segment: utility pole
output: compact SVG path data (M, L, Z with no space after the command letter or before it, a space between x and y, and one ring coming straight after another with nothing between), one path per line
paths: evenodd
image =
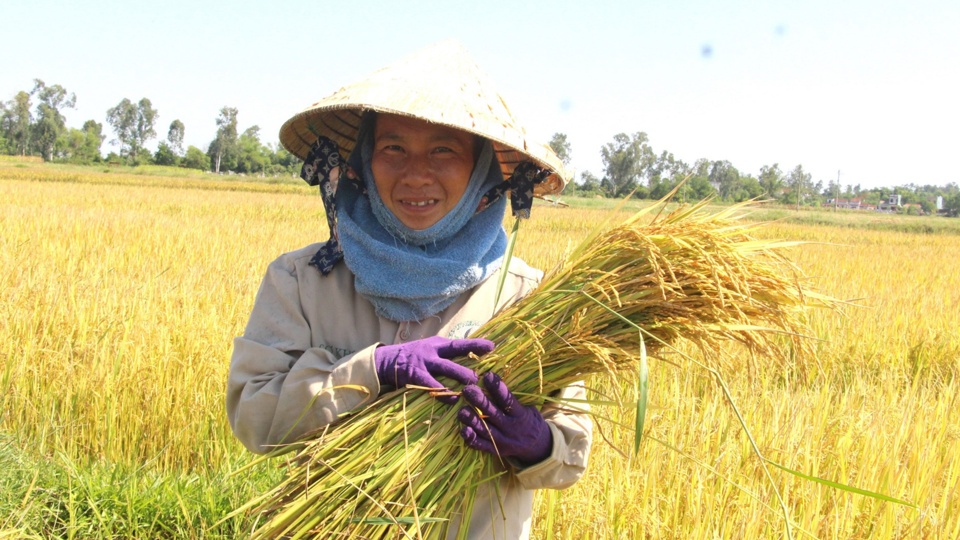
M799 212L800 210L801 188L803 182L802 175L799 175L797 181L797 204L796 211Z
M838 200L840 189L840 170L838 170L838 175L837 180L835 200L835 211L837 210L838 206Z

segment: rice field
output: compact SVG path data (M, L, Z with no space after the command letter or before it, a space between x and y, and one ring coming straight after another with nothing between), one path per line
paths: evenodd
M0 538L235 538L250 530L253 518L221 519L276 479L277 471L267 466L239 476L229 474L253 459L231 435L224 413L224 391L232 338L241 333L265 266L278 254L326 238L322 203L309 189L294 184L218 178L166 177L0 162L0 516ZM737 349L710 351L725 358L728 390L763 455L796 471L911 502L911 507L843 491L774 469L769 482L723 391L711 377L680 356L650 360L650 401L645 436L637 455L631 455L633 433L613 420L630 425L632 412L606 408L586 476L571 489L538 494L534 538L960 538L960 382L960 235L848 224L844 222L773 223L759 230L763 236L812 242L789 252L822 292L855 302L841 313L815 312L816 367L800 377L760 358L744 358ZM550 267L614 210L538 206L521 230L516 253L535 266ZM596 382L606 394L627 391L606 380Z

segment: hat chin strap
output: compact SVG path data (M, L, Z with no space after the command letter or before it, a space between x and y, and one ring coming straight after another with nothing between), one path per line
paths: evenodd
M481 199L481 206L477 208L478 212L499 200L509 190L511 194L511 210L514 217L525 219L529 218L533 202L535 186L550 177L551 171L540 167L531 161L523 161L516 166L509 179L487 191Z

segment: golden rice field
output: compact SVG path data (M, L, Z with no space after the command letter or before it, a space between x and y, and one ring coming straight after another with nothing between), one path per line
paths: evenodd
M227 475L253 458L231 436L224 412L224 391L233 337L241 333L265 267L277 254L326 238L322 204L311 190L294 184L184 177L174 178L2 162L0 174L0 538L234 538L252 526L251 518L220 519L277 475L268 467L241 478ZM772 469L772 485L720 386L690 361L679 356L650 361L650 401L645 436L638 453L632 455L633 432L613 421L631 425L631 412L598 407L604 417L585 478L569 490L540 492L533 537L565 539L864 538L960 538L960 235L923 234L843 226L781 223L764 225L759 235L812 242L789 252L822 292L856 302L841 313L817 312L812 319L817 356L799 360L816 366L800 378L760 359L739 358L737 349L710 352L730 356L725 381L761 452L771 460L803 473L908 501L907 506L844 491ZM538 267L549 267L613 210L538 206L520 231L517 254ZM618 393L609 382L598 381L604 393Z

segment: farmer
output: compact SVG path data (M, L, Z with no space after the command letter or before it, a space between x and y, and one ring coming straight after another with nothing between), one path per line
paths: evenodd
M591 422L585 413L551 404L541 409L521 405L495 373L477 374L453 361L470 353L483 355L494 349L492 341L468 338L469 333L535 288L543 274L514 257L504 268L507 239L502 223L509 198L515 215L528 216L534 193L557 193L564 185L562 164L548 146L532 143L481 73L456 44L445 41L340 90L291 118L281 127L280 140L287 149L304 160L301 176L310 184L319 186L326 209L330 239L278 257L268 268L243 336L235 339L227 392L227 411L234 434L253 452L261 453L338 420L341 415L371 402L384 391L408 385L461 391L436 396L442 402L459 408L460 434L469 448L500 455L509 471L480 490L468 525L471 538L525 538L529 535L534 489L569 487L584 473L591 441ZM583 386L565 388L559 400L585 398ZM455 519L449 529L452 537L462 525Z

